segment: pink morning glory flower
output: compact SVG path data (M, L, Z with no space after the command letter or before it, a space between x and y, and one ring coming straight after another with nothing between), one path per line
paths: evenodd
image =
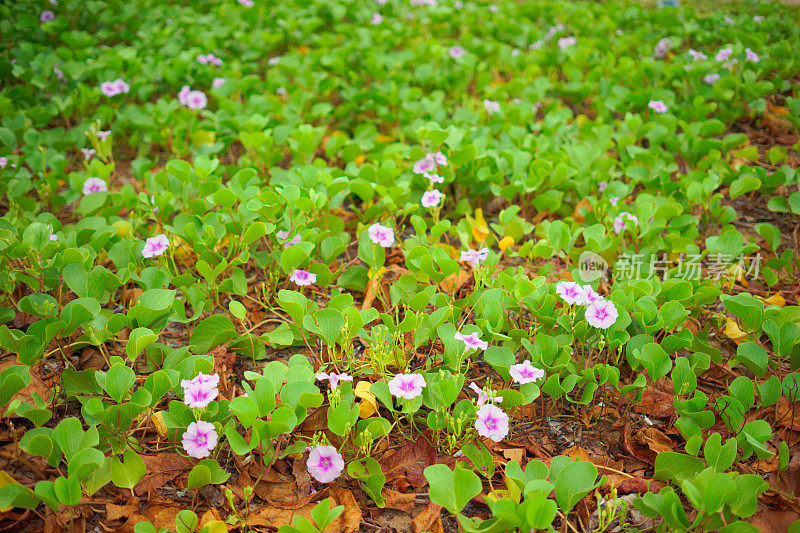
M657 44L654 49L654 58L661 59L665 58L672 45L671 41L667 38L662 38Z
M638 218L634 215L627 212L621 212L615 219L613 223L613 227L616 233L619 234L625 229L626 219L631 221L636 228L639 222Z
M278 239L284 240L288 238L290 234L290 230L280 230L276 232L276 235Z
M276 94L279 96L286 96L288 93L287 89L284 87L278 87L280 88L276 89Z
M724 22L729 25L734 23L734 19L728 15L725 15L724 18Z
M520 384L524 384L536 382L544 378L544 370L534 367L529 360L526 360L522 363L513 365L509 368L509 372L514 382Z
M589 285L587 284L582 286L582 288L586 297L586 303L583 305L588 305L603 298Z
M477 402L477 406L481 406L487 403L499 402L503 402L503 397L495 395L493 391L486 391L477 386L474 382L470 382L469 388L475 392L478 396Z
M715 83L720 79L720 75L717 73L713 73L706 75L704 78L704 82L709 85L713 85Z
M281 58L279 57L273 57L268 60L268 64L272 66L274 66L278 64L280 62Z
M483 100L484 107L486 111L489 115L496 113L500 111L500 106L499 102L487 99Z
M309 472L316 480L322 483L330 483L340 475L344 468L344 462L342 457L334 447L329 445L320 445L311 450L306 465Z
M604 330L614 324L618 316L618 312L613 303L605 299L601 299L590 304L585 311L585 316L587 321L590 325Z
M219 376L215 374L208 375L201 372L191 380L182 380L181 385L184 389L184 403L191 408L204 408L213 400L218 396L218 390Z
M290 281L294 282L297 286L307 286L315 283L317 278L316 274L299 269L295 269L292 273L290 277Z
M376 223L368 228L368 235L371 241L375 244L377 244L384 248L391 247L395 240L394 231L390 228L377 223Z
M104 141L110 136L111 132L110 130L104 130L96 132L97 137L100 141Z
M458 45L453 45L455 46L450 47L448 52L452 59L457 59L461 57L462 57L466 54L466 50L462 47Z
M146 239L142 254L144 258L150 258L161 255L166 251L169 246L169 240L165 234L160 234Z
M436 169L437 165L434 158L427 156L415 162L411 170L416 174L422 174L424 175Z
M558 39L557 44L558 47L563 50L575 45L577 43L577 39L573 36L569 36Z
M370 22L371 25L378 25L382 23L383 19L383 17L378 13L373 13Z
M478 333L474 333L467 335L465 335L459 332L455 332L454 338L463 342L466 349L486 350L488 347L488 342L481 340Z
M330 385L331 389L336 390L340 381L345 381L352 382L354 378L345 373L337 374L333 372L329 374L327 373L321 372L316 374L315 378L319 381L329 380Z
M460 255L460 260L470 262L473 267L474 268L486 260L490 251L488 248L484 247L479 250L472 250L462 251Z
M0 157L0 168L4 168L8 163L8 158L6 157Z
M716 55L715 57L716 61L720 62L727 61L730 57L733 51L731 47L725 47L727 48L720 49Z
M87 195L99 192L103 192L108 190L106 182L102 179L98 177L90 177L83 183L83 194Z
M184 98L185 100L184 106L192 110L200 110L205 108L207 104L207 98L205 94L201 91L197 90L192 90L185 94ZM180 100L180 93L179 95L179 102Z
M432 154L432 156L437 165L444 166L448 166L448 161L446 156L440 151L435 152L437 153Z
M576 283L571 281L559 281L556 285L556 293L569 305L586 305L588 301L586 293L582 287Z
M497 13L499 10L498 6L497 6L493 4L488 7L489 11L493 13Z
M53 71L54 73L60 81L65 81L65 77L63 73L60 69L57 65L57 64L53 66Z
M209 456L211 452L217 444L218 436L212 423L204 421L191 422L182 437L182 442L184 449L189 456L199 459L201 459Z
M756 22L762 22L764 19L764 17L759 15L757 15L753 17L753 21Z
M614 196L609 199L609 200L612 206L616 207L617 203L619 202L620 198L616 196Z
M222 77L215 77L212 81L212 88L216 88L220 87L225 84L226 80L226 78Z
M391 394L396 397L411 400L422 394L422 390L427 384L423 375L416 373L408 374L398 373L388 383L388 387Z
M179 103L183 106L187 106L187 99L188 95L191 91L191 89L188 85L184 85L179 92L177 96Z
M657 113L661 114L662 113L667 113L668 109L667 105L661 100L649 100L648 107Z
M254 1L252 0L238 0L239 4L245 7L253 7L254 5Z
M302 241L302 237L298 234L299 235L295 235L292 239L287 240L284 244L284 249L288 248L294 245L298 244Z
M749 48L745 48L746 58L746 60L756 63L758 63L760 60L759 56L755 53Z
M55 234L51 233L50 236L50 241L56 241L58 240L58 236Z
M433 189L435 190L428 191L423 194L421 200L421 204L423 207L430 208L437 206L440 202L444 196L439 190Z
M707 59L707 57L704 53L690 49L688 52L691 57L694 61L698 61Z
M212 53L210 53L205 55L201 55L197 57L197 61L202 64L211 64L219 66L222 65L223 61Z
M598 191L601 193L607 188L608 184L608 182L604 180L602 181L600 181L598 185Z
M422 175L433 183L443 183L445 178L435 173L427 173L427 172Z
M495 442L499 442L507 436L509 429L509 417L502 409L492 404L485 404L478 409L477 414L477 419L475 423L475 427L480 436L488 438Z
M55 18L55 15L53 11L49 10L46 10L41 13L40 17L40 21L41 23L45 23L51 21Z
M96 154L96 150L92 149L90 149L82 148L81 151L85 160L89 160Z

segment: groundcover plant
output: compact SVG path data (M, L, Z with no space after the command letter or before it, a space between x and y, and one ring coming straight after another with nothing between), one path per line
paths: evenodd
M483 0L218 0L172 3L151 0L40 0L0 4L0 458L0 527L5 531L249 532L386 531L787 531L800 515L800 259L800 193L798 187L800 108L800 28L797 8L764 2L664 6L625 0L602 2Z

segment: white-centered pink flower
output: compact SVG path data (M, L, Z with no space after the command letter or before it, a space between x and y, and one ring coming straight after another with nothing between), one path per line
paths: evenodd
M501 108L499 102L493 100L485 99L483 101L484 107L486 111L489 115L499 112Z
M604 299L600 299L590 304L587 308L585 314L587 321L591 326L602 329L606 329L615 323L619 314L616 308L612 302Z
M107 183L102 179L98 177L89 177L83 184L82 190L84 195L107 191L108 189Z
M4 157L0 157L0 168L4 168L8 163L8 158L3 156Z
M427 173L423 173L423 176L428 179L433 183L443 183L444 181L444 177L435 173L429 173L425 172Z
M764 19L764 17L759 15L757 15L753 17L753 21L756 22L762 22Z
M758 63L760 60L759 56L749 48L745 48L746 60L756 63Z
M692 49L691 48L688 52L691 57L693 61L697 61L706 60L707 58L706 54L703 53Z
M721 62L727 61L730 57L734 49L727 47L719 50L715 57L716 61Z
M238 0L239 4L245 7L249 8L254 6L255 5L254 0Z
M216 374L207 375L201 372L191 380L182 380L181 385L184 390L184 403L191 408L204 408L219 395L218 387L220 377Z
M129 84L123 80L118 78L118 79L111 81L106 81L100 84L100 88L101 92L106 96L111 97L115 96L119 94L128 93L130 88Z
M212 81L212 88L216 88L220 87L226 83L226 78L222 77L215 77Z
M159 234L146 239L142 254L144 258L150 258L162 255L169 247L169 238L164 234Z
M466 50L462 47L458 45L453 45L455 46L450 47L448 52L451 58L456 59L462 57L466 54Z
M582 286L582 288L586 297L586 303L583 305L588 305L595 301L602 299L602 298L590 285L586 284Z
M342 473L345 465L342 456L333 446L327 445L319 445L310 451L306 465L309 473L318 481L322 483L330 483Z
M577 43L577 39L573 36L569 36L558 39L557 45L560 49L564 50L575 45Z
M660 114L668 112L668 106L661 100L650 100L647 106L655 112Z
M438 189L432 189L434 190L424 192L421 199L421 205L426 208L432 208L438 205L441 201L444 196Z
M330 384L331 390L336 390L340 381L346 381L351 382L353 381L353 377L345 373L337 374L332 372L330 373L320 372L315 375L317 381L323 381L328 380Z
M218 436L212 423L204 421L197 421L190 424L182 436L182 444L187 454L193 458L201 459L209 456L216 445L218 440Z
M283 97L288 95L288 91L287 91L286 87L278 87L276 90L276 95Z
M111 130L100 130L102 131L97 131L96 134L97 137L101 142L106 140L111 134Z
M379 25L383 22L383 18L381 14L376 12L375 14L374 12L370 20L370 24L373 25Z
M556 285L556 293L569 305L587 305L588 301L586 293L580 285L572 281L559 281Z
M513 365L509 368L509 372L514 382L520 384L532 383L543 379L545 374L543 369L536 368L531 364L530 360L526 360L522 363Z
M384 248L388 248L393 245L395 238L393 229L382 225L377 222L368 228L368 236L371 241L372 242Z
M222 65L223 61L212 53L203 55L199 55L197 58L198 63L205 64L210 64L218 66Z
M463 342L466 349L486 350L488 347L488 342L481 340L478 333L474 333L467 335L465 335L459 332L455 332L454 338Z
M58 238L57 234L51 233L49 239L50 237L50 241L57 241L58 239Z
M416 174L420 174L425 175L432 172L436 170L437 166L435 159L431 157L426 156L421 159L417 160L412 167L412 171Z
M460 254L460 260L469 262L472 266L474 268L484 262L487 258L490 251L488 247L484 247L478 250L470 249L466 251L462 251Z
M299 269L295 269L292 273L289 280L299 286L307 286L315 283L317 278L316 274Z
M40 21L41 23L45 23L54 20L55 16L54 12L51 10L46 10L41 13L40 17Z
M715 83L720 79L720 75L717 73L709 73L711 74L707 74L704 78L704 82L709 85L713 85Z
M492 404L485 404L478 409L477 414L477 419L475 423L475 427L479 435L483 437L488 438L495 442L500 442L507 436L509 429L509 417L502 409Z
M634 215L628 212L621 212L615 219L613 223L613 227L616 233L619 234L623 231L626 225L626 219L632 222L634 227L638 226L639 219Z
M614 196L610 198L609 201L612 206L616 207L620 199L619 197L615 196Z
M95 154L96 156L96 150L92 149L82 148L80 149L81 151L83 156L86 161L90 160Z
M414 373L410 374L398 373L388 383L388 387L391 394L395 397L411 400L422 394L422 389L427 386L426 380L422 374Z
M608 184L608 182L604 180L603 180L598 183L598 192L602 193L607 188Z
M654 48L654 57L658 59L664 59L672 46L671 41L667 38L661 38Z
M475 392L478 395L477 402L476 401L478 407L488 403L499 403L503 401L503 396L497 396L495 392L488 389L482 389L475 384L477 383L471 382L469 388Z
M192 90L181 94L179 92L178 98L180 103L189 109L194 110L203 110L207 105L208 101L206 95L202 91L196 90Z
M277 56L279 57L273 57L268 60L268 64L271 66L274 66L280 63L281 59L281 57Z
M445 154L444 155L441 151L437 151L436 153L430 154L433 158L437 165L444 166L448 166L448 160Z

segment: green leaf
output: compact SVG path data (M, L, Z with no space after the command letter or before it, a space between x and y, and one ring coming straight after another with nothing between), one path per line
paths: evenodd
M235 338L238 337L234 324L227 316L220 314L214 314L202 321L193 331L190 340L190 344L195 353L206 353L211 349Z
M191 489L199 488L211 484L220 484L225 482L231 475L222 469L215 459L208 458L200 461L195 466L189 473L187 486Z
M126 450L121 461L117 456L111 458L111 480L117 487L131 489L142 479L146 472L146 467L144 462L138 454L132 450Z
M126 347L126 353L128 358L132 363L147 346L158 340L158 335L151 330L147 328L140 327L135 329L130 333Z
M454 514L460 513L471 499L478 495L482 489L480 478L470 470L456 466L455 472L443 464L437 464L425 468L423 472L430 485L429 496L432 502L445 508Z
M570 512L573 507L586 495L597 486L596 480L598 472L596 467L590 462L578 460L567 464L561 468L556 477L553 481L556 500L559 506L565 514Z
M704 466L702 461L698 458L676 452L662 452L657 455L655 463L655 478L663 480L672 480L680 483L687 479L690 479L703 470Z

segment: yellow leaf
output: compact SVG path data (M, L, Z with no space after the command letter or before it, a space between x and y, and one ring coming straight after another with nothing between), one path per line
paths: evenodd
M359 381L356 385L354 393L356 397L363 399L359 406L360 412L359 416L363 419L367 418L378 412L378 407L376 399L376 396L369 391L371 387L371 383L367 381Z
M482 211L479 207L475 212L475 216L473 220L471 229L473 236L478 243L483 243L489 234L489 229L487 224L482 214Z
M302 45L297 48L297 50L299 54L304 56L308 54L310 50L310 47L306 45Z
M764 300L767 304L774 305L780 307L784 307L786 303L785 298L779 293L777 293Z
M116 230L117 235L122 238L128 237L132 235L132 225L129 221L125 220L118 220L112 224Z
M371 269L369 269L368 274L368 278L371 280L378 280L382 279L383 276L387 270L386 267L382 267L376 272L375 272Z
M163 415L162 411L158 411L151 414L150 418L155 428L161 437L166 437L167 429L165 424L163 420Z
M744 338L748 335L741 330L735 320L730 318L726 318L726 324L725 328L724 333L728 338L735 340L739 340Z
M359 154L355 159L355 163L359 166L360 166L365 162L366 158L367 157L363 154Z
M392 141L392 138L388 136L381 134L377 134L376 138L376 142L383 143L387 143Z
M505 236L500 240L499 244L499 248L503 251L504 251L510 246L514 244L514 239L510 236Z
M20 483L5 471L0 471L0 488L10 485L14 485L15 484L19 485ZM13 505L5 508L0 508L0 512L6 512L12 509Z

